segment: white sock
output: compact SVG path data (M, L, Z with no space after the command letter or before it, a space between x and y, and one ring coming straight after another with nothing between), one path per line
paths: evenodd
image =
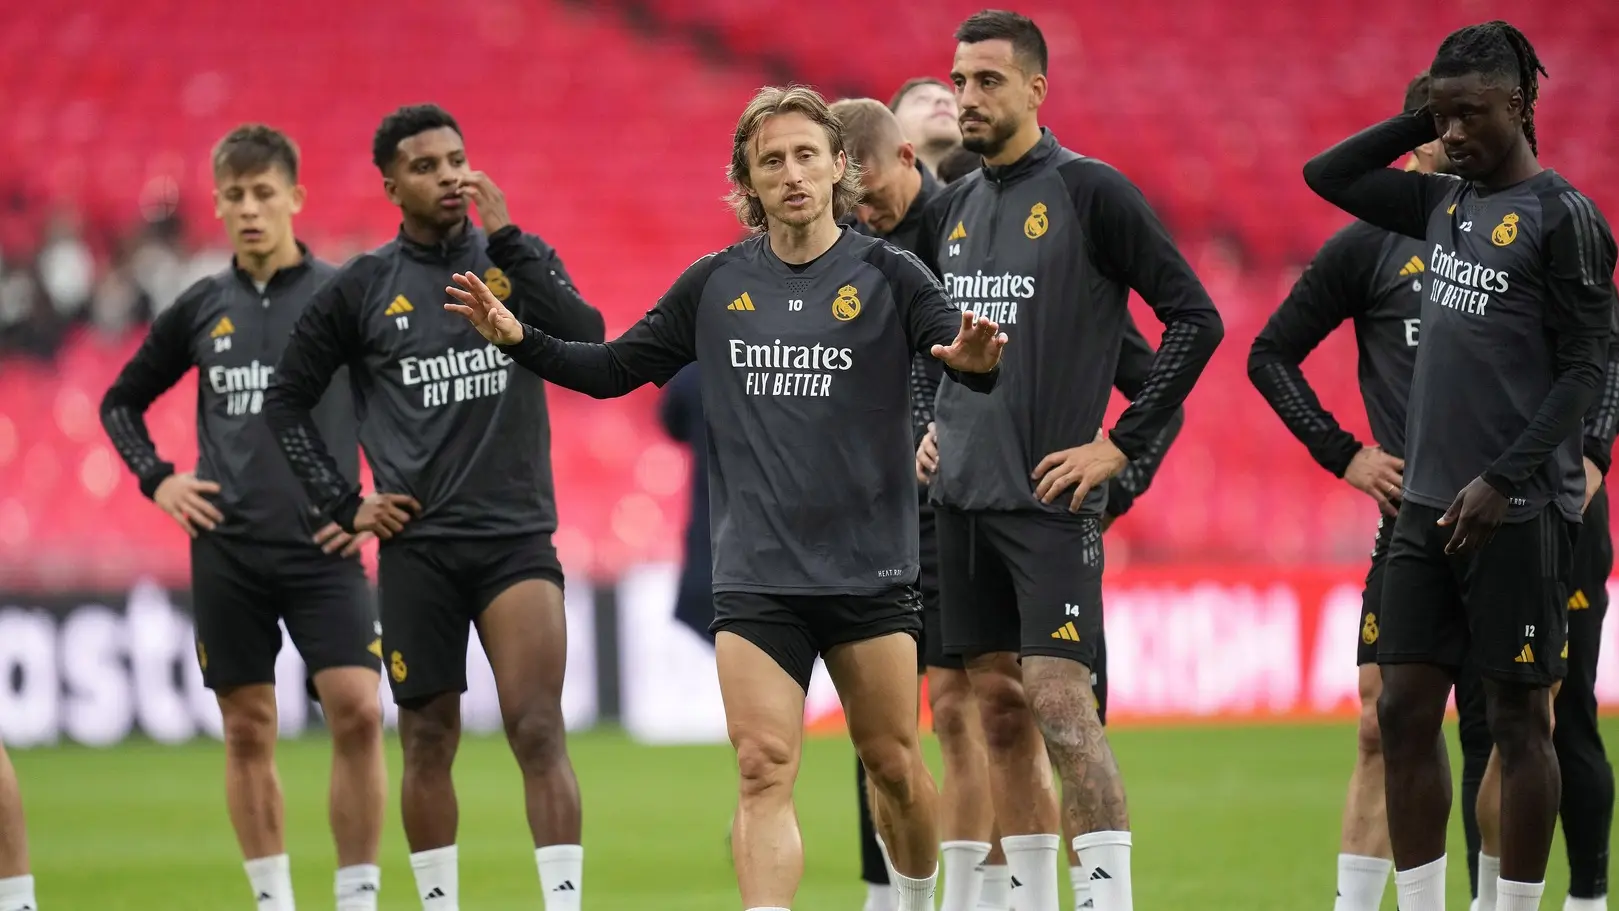
M1608 907L1606 896L1591 898L1576 898L1571 895L1566 897L1563 911L1607 911Z
M892 885L895 871L890 854L885 842L880 834L874 833L874 840L882 857L886 871Z
M1393 869L1393 861L1362 855L1338 854L1337 897L1333 911L1379 911L1389 875Z
M1083 911L1094 908L1088 874L1084 865L1081 863L1069 866L1070 881L1075 911Z
M983 871L982 864L992 847L986 842L956 840L942 842L941 848L944 885L941 911L973 911L978 904L983 882Z
M1500 879L1497 886L1497 911L1538 911L1545 888L1545 882L1526 883Z
M453 845L410 854L410 861L424 911L459 911L458 898L458 857L457 846Z
M1446 856L1442 855L1438 859L1413 869L1395 872L1395 881L1399 911L1445 911L1445 882Z
M985 865L982 870L982 885L976 911L1009 911L1010 875L1009 868L1005 864Z
M355 865L337 869L335 879L336 911L376 911L380 889L380 868L375 865Z
M1011 879L1009 902L1020 911L1058 911L1056 865L1057 854L1061 843L1061 836L1054 834L1033 834L1002 837L1001 841Z
M937 865L932 874L925 878L915 879L896 872L891 873L891 881L898 898L896 911L934 911L934 902L938 873Z
M581 902L583 849L581 845L553 845L535 849L535 856L544 895L546 911L578 911Z
M1073 846L1084 868L1089 871L1088 879L1091 889L1091 898L1097 911L1133 911L1133 893L1131 875L1131 833L1127 831L1099 831L1075 837Z
M1498 884L1500 873L1500 859L1486 854L1481 851L1478 856L1477 911L1497 911L1498 903Z
M897 894L891 875L890 884L867 883L867 897L862 911L894 911Z
M283 854L247 860L244 865L259 911L295 911L295 907L290 872L290 860L287 854Z
M0 879L0 911L37 911L38 907L34 891L34 878L31 874Z

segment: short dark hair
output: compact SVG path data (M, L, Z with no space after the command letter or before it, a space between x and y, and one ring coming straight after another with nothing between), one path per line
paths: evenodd
M1403 107L1403 112L1408 114L1417 112L1425 107L1429 101L1431 78L1428 72L1424 71L1413 78L1406 89Z
M942 79L928 76L910 78L900 87L892 97L888 105L890 111L896 112L901 103L911 91L925 85L937 85L953 93L955 89L951 84Z
M215 177L253 175L272 167L281 167L290 183L297 183L299 165L299 153L295 144L282 132L264 124L244 124L234 129L217 143L211 156Z
M961 23L954 35L956 41L969 44L995 40L1008 40L1012 45L1014 54L1023 64L1028 73L1046 74L1048 65L1048 54L1046 42L1038 26L1028 17L1007 10L984 10L974 14Z
M977 153L972 152L960 146L957 146L939 162L936 175L939 180L947 184L953 183L957 180L968 175L982 166L982 157Z
M1533 110L1538 99L1538 75L1548 75L1530 42L1517 28L1502 20L1463 27L1453 32L1443 40L1429 69L1432 78L1449 78L1475 73L1504 79L1523 92L1524 106L1523 129L1532 151L1538 156Z
M385 176L398 154L398 145L404 140L424 132L446 127L464 136L455 119L447 112L436 104L405 105L386 116L378 127L373 140L373 162Z

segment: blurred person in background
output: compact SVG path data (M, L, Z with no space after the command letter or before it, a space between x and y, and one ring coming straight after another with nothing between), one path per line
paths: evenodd
M961 145L962 136L954 87L943 80L933 77L916 77L905 82L896 92L888 106L897 119L902 134L912 145L915 158L936 176L942 161Z
M372 161L402 219L396 240L350 261L320 290L295 324L265 399L265 418L317 512L347 532L371 531L381 539L378 571L383 642L404 755L402 819L420 899L425 911L457 911L459 906L458 807L452 768L458 750L470 631L475 626L493 674L509 746L519 766L533 853L547 911L580 909L583 865L580 792L568 751L562 700L567 655L564 574L551 538L557 527L549 415L543 383L529 371L512 370L511 361L440 304L451 275L474 269L524 317L566 339L601 341L604 317L579 294L557 250L513 222L505 196L489 175L471 168L460 125L443 108L427 104L402 107L384 117L373 135ZM352 371L364 419L359 432L377 491L362 497L359 483L339 470L328 432L318 420L317 404L345 365Z
M961 147L957 147L949 152L939 163L937 173L938 180L948 185L955 182L983 166L983 159L981 155Z
M0 911L39 911L35 896L34 879L30 871L23 804L15 770L3 744L0 744Z
M710 545L707 434L703 411L699 366L694 363L682 369L664 388L659 405L659 418L668 436L688 448L692 466L689 495L690 503L684 541L683 563L675 608L675 618L713 646L716 635L710 628L714 618L712 586L712 550Z
M259 911L291 911L295 907L274 753L278 734L275 671L284 624L308 669L310 692L321 704L333 744L330 820L339 860L335 883L338 911L375 911L381 883L377 855L386 795L379 688L380 645L376 611L358 554L365 537L319 520L260 417L265 390L292 327L316 291L335 271L297 240L292 222L304 203L297 149L285 135L264 125L245 125L223 138L212 152L216 210L236 252L229 269L195 283L155 319L145 340L102 399L100 421L145 494L190 536L196 656L206 685L215 692L224 723L227 805ZM195 367L199 373L196 429L200 458L195 471L180 471L159 456L144 419L149 405ZM333 388L319 406L322 425L341 445L343 476L358 478L356 418L347 381Z

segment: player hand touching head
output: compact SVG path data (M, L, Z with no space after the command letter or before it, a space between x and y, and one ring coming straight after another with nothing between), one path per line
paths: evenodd
M520 342L524 334L522 325L500 301L478 276L471 272L453 274L452 279L461 287L447 286L445 290L461 304L445 303L444 308L467 318L485 339L496 345L508 346Z
M996 322L980 318L975 314L964 310L961 316L961 326L956 337L950 345L934 345L930 351L933 356L955 370L967 373L989 373L998 366L1002 350L1008 339L1004 333L1000 333Z

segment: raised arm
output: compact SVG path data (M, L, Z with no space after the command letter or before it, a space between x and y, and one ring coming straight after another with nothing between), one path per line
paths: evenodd
M557 252L537 236L523 233L516 225L509 225L488 235L488 253L492 261L506 273L512 289L507 302L519 320L535 326L551 336L570 341L601 342L605 340L605 324L602 314L581 296Z
M1353 135L1312 158L1302 169L1306 184L1322 198L1359 219L1390 231L1421 239L1426 237L1428 217L1456 184L1456 178L1390 168L1388 163L1437 138L1433 117L1425 110L1401 114Z
M153 401L175 385L194 364L190 336L197 308L207 292L210 280L203 280L192 286L156 318L142 344L104 395L100 408L101 423L110 440L132 474L138 479L141 493L150 499L165 479L174 474L176 466L161 458L151 437L144 416Z

